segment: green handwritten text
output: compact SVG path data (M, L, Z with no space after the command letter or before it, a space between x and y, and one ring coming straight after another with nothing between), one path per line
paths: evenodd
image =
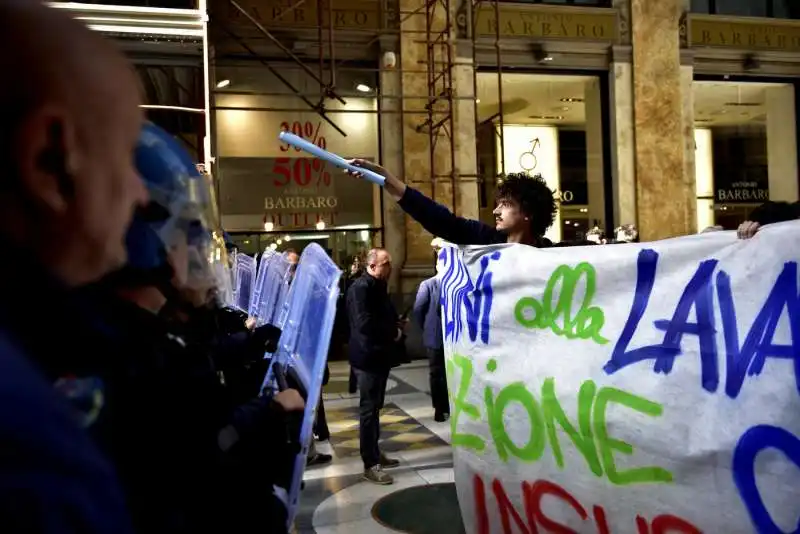
M460 373L459 388L453 393L450 387L452 405L451 428L451 442L454 447L459 446L481 452L485 447L484 441L478 436L470 434L462 434L457 432L458 421L462 413L475 420L480 420L480 412L477 406L470 404L466 400L473 375L473 366L471 360L458 354L454 354L451 358L447 360L446 367L447 378L449 384L455 384L455 366L460 367Z
M523 382L515 382L505 386L495 393L490 386L485 387L483 393L483 407L490 435L500 461L507 462L512 458L528 463L540 461L548 445L556 465L561 469L565 469L565 460L559 436L565 434L585 461L589 470L598 477L606 477L613 484L622 485L672 482L673 475L657 465L620 470L615 461L615 453L634 455L634 446L611 436L607 423L607 411L613 406L620 406L655 418L662 414L662 406L649 400L615 388L608 387L598 388L592 380L583 381L577 394L577 422L571 421L557 399L554 378L546 378L542 384L539 402ZM480 407L467 401L473 376L473 361L461 355L455 354L447 361L450 384L456 383L453 376L456 366L461 370L457 391L453 394L452 445L483 452L486 444L481 437L473 434L461 434L457 432L459 418L463 413L473 420L481 420ZM519 428L530 428L518 441L512 440L507 424L512 421ZM517 404L520 409L512 420L506 413L510 406Z
M582 262L573 268L566 265L559 266L552 274L547 284L541 301L531 297L525 297L519 300L514 311L517 322L525 328L550 329L557 335L572 339L590 339L599 344L605 344L609 341L600 334L605 320L603 310L591 304L596 288L596 275L594 267L588 263ZM572 308L576 287L585 274L585 292L579 309L573 318ZM558 287L557 301L553 309L553 299Z

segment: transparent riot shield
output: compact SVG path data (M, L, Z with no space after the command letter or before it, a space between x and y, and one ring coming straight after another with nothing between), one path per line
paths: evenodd
M275 251L268 247L267 247L261 255L260 259L257 263L257 270L256 281L251 294L251 298L249 306L250 314L252 316L257 316L257 311L260 303L261 295L263 291L263 287L264 279L268 270L269 264L272 258L278 254Z
M242 311L249 313L249 308L252 290L255 284L256 274L256 259L243 253L238 253L234 261L235 279L235 283L233 292L234 296L234 306Z
M279 347L272 359L272 363L265 379L265 387L274 387L275 366L291 371L306 391L305 411L300 431L300 451L296 458L287 505L289 525L293 523L297 510L302 480L306 464L308 450L313 431L316 409L321 393L322 383L336 311L341 271L320 246L313 243L306 247L301 256L296 273L291 285L286 303L275 324L282 329Z
M256 318L256 325L272 324L278 326L277 322L280 311L283 307L288 293L290 274L289 270L290 264L285 254L278 254L271 250L269 255L265 254L262 258L255 289L251 301L250 314Z

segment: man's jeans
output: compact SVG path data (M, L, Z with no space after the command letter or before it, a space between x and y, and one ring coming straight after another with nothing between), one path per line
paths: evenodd
M359 426L360 444L360 451L365 470L380 464L380 451L379 447L380 429L379 415L384 403L386 389L388 377L388 371L381 374L355 369L360 395L360 422Z
M427 348L427 353L429 360L429 370L430 374L429 379L432 403L435 412L439 414L445 414L450 412L447 381L445 367L445 358L444 349L433 349Z

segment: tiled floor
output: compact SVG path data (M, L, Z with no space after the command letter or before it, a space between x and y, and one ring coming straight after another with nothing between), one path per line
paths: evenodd
M329 466L308 468L305 475L306 485L301 497L300 511L296 521L296 529L299 534L353 532L364 534L395 532L379 524L372 516L373 505L381 498L405 488L453 481L452 456L449 445L450 431L449 423L435 423L428 388L428 362L415 362L395 369L390 378L387 390L385 411L382 415L382 447L391 456L401 460L400 467L390 470L396 481L392 486L378 486L362 481L361 476L363 469L358 450L357 397L346 392L349 370L346 364L334 361L331 365L331 378L324 397L331 436L330 442L318 444L318 450L334 454L334 460Z

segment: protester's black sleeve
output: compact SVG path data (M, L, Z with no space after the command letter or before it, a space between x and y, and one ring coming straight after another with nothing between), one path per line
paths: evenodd
M471 220L456 216L446 207L425 196L420 192L407 185L404 195L399 202L400 207L410 216L418 222L430 233L454 244L465 245L480 245L500 243L506 243L507 236L493 227L476 220Z

